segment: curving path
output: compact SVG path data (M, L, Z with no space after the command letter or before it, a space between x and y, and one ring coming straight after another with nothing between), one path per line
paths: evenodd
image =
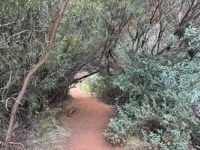
M113 116L113 111L112 107L99 101L98 99L94 98L80 90L76 88L70 89L70 93L74 99L71 105L64 108L66 110L72 107L72 106L76 107L76 110L72 113L71 117L67 117L67 116L66 112L64 112L59 115L59 119L61 123L63 126L71 129L71 135L70 137L63 140L61 146L62 144L63 150L123 150L123 148L118 146L118 147L114 146L108 142L102 134L106 128L110 118Z

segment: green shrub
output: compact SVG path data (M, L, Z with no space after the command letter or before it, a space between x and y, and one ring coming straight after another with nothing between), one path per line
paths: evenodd
M156 144L164 149L177 150L182 150L187 149L190 138L190 134L199 133L200 129L199 125L200 121L195 117L191 105L198 100L200 95L199 90L200 92L200 60L196 59L172 66L170 62L161 57L140 57L135 61L134 65L127 69L126 73L119 76L114 82L114 86L119 88L128 96L128 100L126 104L120 107L117 107L117 116L113 119L111 119L105 134L113 143L117 143L121 142L125 143L128 137L133 136L137 129L142 134L143 140L151 144ZM170 139L170 143L168 146L165 142L165 139Z
M27 133L26 132L23 134L27 134L25 138L24 141L23 141L27 149L36 150L43 149L54 150L61 149L59 148L60 146L60 139L69 137L70 135L70 133L68 129L64 129L64 128L58 125L59 121L55 119L55 115L58 113L59 109L55 108L53 109L44 111L37 115L35 115L35 118L32 118L32 123L33 127L32 128L30 133L30 131Z
M187 28L185 34L184 33L184 38L188 43L189 48L187 49L192 50L199 50L200 46L199 41L200 43L200 33L199 35L200 31L200 28L196 28L196 27L191 26Z

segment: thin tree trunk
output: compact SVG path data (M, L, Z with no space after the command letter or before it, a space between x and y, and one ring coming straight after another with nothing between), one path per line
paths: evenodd
M8 128L6 137L5 142L5 150L9 150L9 144L13 130L13 127L16 115L17 110L21 102L26 90L30 79L33 75L44 63L48 58L51 52L55 36L56 32L62 16L67 5L69 1L70 0L63 0L63 2L58 15L55 21L53 28L52 28L49 40L49 44L45 55L44 56L40 61L40 62L33 67L28 74L25 79L21 90L17 97L17 98L12 108L11 114L10 117L9 127Z

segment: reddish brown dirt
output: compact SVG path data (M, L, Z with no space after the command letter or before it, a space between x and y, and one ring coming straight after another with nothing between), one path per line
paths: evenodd
M113 116L113 111L112 107L101 102L97 99L92 97L76 88L70 89L70 93L74 99L71 105L64 108L66 110L74 106L77 109L72 113L71 117L67 117L67 112L64 112L59 115L59 119L61 123L64 127L70 128L72 130L71 135L70 137L65 139L62 141L63 149L66 150L123 150L123 148L118 146L118 147L114 146L107 141L103 135L103 133L106 128L110 118Z

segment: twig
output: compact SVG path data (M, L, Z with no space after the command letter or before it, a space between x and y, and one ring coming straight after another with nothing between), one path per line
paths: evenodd
M97 70L95 71L90 73L79 78L75 79L74 78L74 82L73 80L72 83L76 83L86 78L95 74L99 73L99 70Z
M8 110L9 112L8 107L8 101L10 98L7 98L6 102L5 106L6 105L7 112ZM22 103L18 101L17 100L16 98L12 97L11 98L12 98L20 104L22 105Z
M195 147L200 149L200 147L199 146L195 146Z
M9 142L10 145L20 145L23 150L26 150L23 144L21 143L19 143Z
M24 21L25 18L23 17L21 20L15 21L1 25L0 24L0 28L3 27L11 25L19 22Z
M30 80L33 75L45 62L49 57L50 56L53 45L56 32L62 16L67 5L69 1L70 0L63 0L62 6L61 6L58 17L56 19L52 29L51 32L49 40L49 44L46 52L42 59L32 68L26 77L23 84L22 88L17 97L17 101L15 101L14 105L13 105L10 117L9 126L7 131L8 131L6 136L5 145L5 150L9 150L9 143L13 129L14 122L19 105L22 100L23 97L25 93L28 86L28 84Z
M13 37L21 34L26 32L30 32L30 30L25 30L14 34L8 38L8 40Z
M8 100L11 98L7 98L5 106L7 111L9 111L8 108Z
M12 76L12 70L9 75L9 79L5 87L1 88L3 89L2 95L2 99L3 101L6 97L8 93L11 82ZM0 54L0 58L5 61L5 62L10 70L11 70L11 66L9 62L2 56Z

